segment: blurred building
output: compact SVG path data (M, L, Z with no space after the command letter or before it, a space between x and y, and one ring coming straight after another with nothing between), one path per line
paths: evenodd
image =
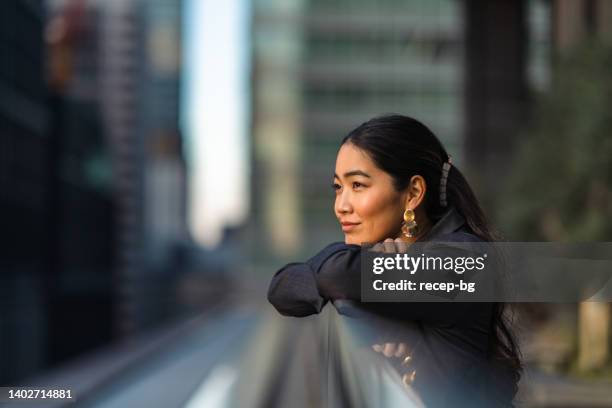
M186 240L186 178L178 120L181 1L115 1L71 0L35 1L13 0L1 4L0 51L0 130L0 200L3 231L0 318L0 363L3 367L0 377L5 384L123 336L156 324L172 314L176 297L176 247Z
M0 14L0 111L0 222L2 232L0 242L0 350L0 382L7 384L12 380L23 376L42 365L46 358L46 329L50 322L46 307L49 300L49 291L45 282L47 267L52 258L48 248L56 238L49 233L53 220L50 210L51 197L56 193L49 184L51 165L55 159L48 131L50 115L43 75L43 39L44 14L42 1L27 1L10 0L3 2Z
M300 62L303 47L302 24L301 18L303 7L301 2L257 1L253 3L252 45L253 49L252 74L252 125L253 139L252 145L251 201L251 216L249 220L253 236L248 238L249 242L258 242L259 246L252 251L254 255L261 255L268 249L260 247L267 244L278 251L291 252L296 250L303 231L301 205L301 150L303 143L301 124L301 99Z
M0 341L2 345L2 378L6 383L111 340L112 204L105 171L105 146L88 78L97 61L69 52L73 36L78 33L89 48L92 37L73 24L83 10L75 3L63 25L53 26L46 30L46 6L41 2L11 1L2 5L1 47L3 56L0 65L3 109L0 115L2 160L1 199L3 235L2 302ZM68 66L74 66L79 73L72 86L67 86ZM44 41L46 36L52 46L48 50Z
M161 313L159 301L172 299L159 291L168 287L169 271L163 267L171 259L172 243L187 238L186 221L186 185L181 133L178 128L180 43L180 22L181 2L169 0L146 1L129 1L91 2L102 16L99 27L100 43L100 102L111 153L114 184L114 195L117 206L116 272L118 332L125 334L156 320L156 316Z
M97 80L97 96L109 152L113 199L116 206L115 222L117 234L114 242L115 268L114 272L116 333L125 334L154 323L166 312L164 302L172 302L172 275L168 264L172 258L173 247L178 241L187 239L186 220L186 176L182 148L182 138L178 127L181 2L169 0L151 1L113 1L107 2L89 1L88 5L99 17L94 24L99 45L96 49L99 73Z
M176 301L176 295L173 291L179 274L172 263L176 245L189 240L187 225L187 186L185 161L183 153L183 137L179 128L179 98L181 64L182 0L148 0L136 2L140 18L143 22L143 32L138 47L143 53L139 68L140 76L138 84L139 133L143 139L143 200L142 204L144 257L142 274L134 284L140 291L139 302L142 311L136 314L144 319L139 326L151 325L172 314Z
M460 162L463 151L461 140L462 130L463 22L460 2L449 0L422 1L323 1L285 2L284 1L254 1L253 32L253 200L254 219L259 234L264 234L274 252L288 255L302 248L309 254L334 237L342 239L333 212L333 193L331 186L339 142L351 129L373 116L393 112L414 116L430 126Z

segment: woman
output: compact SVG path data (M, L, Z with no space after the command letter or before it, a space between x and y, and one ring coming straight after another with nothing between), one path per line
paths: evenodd
M494 241L494 236L470 187L460 171L451 164L451 159L435 135L423 123L405 116L394 115L375 118L354 129L342 141L337 157L333 186L336 193L334 211L345 235L345 242L331 244L305 263L289 263L276 273L270 285L268 299L282 315L305 316L319 312L329 299L338 307L343 299L360 301L360 252L362 243L383 242L386 252L397 251L417 241L458 241L465 242ZM419 338L418 346L411 349L411 364L416 367L411 376L412 384L427 406L511 406L522 368L517 346L504 314L504 305L500 303L411 303L361 303L363 307L382 316L401 320L415 328ZM405 344L396 342L374 347L388 356L401 356L407 349Z

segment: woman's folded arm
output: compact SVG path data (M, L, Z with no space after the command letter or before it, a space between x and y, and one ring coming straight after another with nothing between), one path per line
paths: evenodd
M348 245L340 242L336 242L329 245L305 262L295 262L287 264L277 271L271 281L268 292L268 300L282 315L302 317L320 312L323 307L330 298L319 293L316 274L325 260L334 255L345 251L350 247L359 247L355 245Z
M344 299L354 301L365 310L383 317L405 320L417 320L434 323L450 323L457 324L473 322L488 314L491 305L484 303L450 302L361 302L361 246L337 242L329 245L305 263L291 263L284 266L274 275L268 291L268 300L283 315L300 317L319 313L328 300Z
M318 292L313 271L308 263L299 263L295 262L286 265L276 272L270 284L268 291L268 301L283 315L301 317L306 316L320 312L327 300L322 297Z
M385 318L447 324L469 324L489 319L492 304L484 302L448 302L441 298L441 302L361 302L361 247L354 245L346 245L332 253L312 268L316 278L318 291L323 298L331 300L344 299L356 302L361 309ZM438 248L434 247L430 253L434 255Z

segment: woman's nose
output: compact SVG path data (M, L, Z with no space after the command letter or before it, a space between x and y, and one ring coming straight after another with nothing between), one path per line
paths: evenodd
M350 213L352 210L352 206L350 202L350 199L349 195L344 192L342 192L338 197L336 201L336 210L339 214Z

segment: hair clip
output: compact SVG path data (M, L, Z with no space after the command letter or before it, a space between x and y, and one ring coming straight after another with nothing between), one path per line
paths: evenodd
M452 159L449 154L447 161L443 164L442 169L442 175L440 181L440 204L443 208L447 206L446 193L446 187L448 176L452 163Z

